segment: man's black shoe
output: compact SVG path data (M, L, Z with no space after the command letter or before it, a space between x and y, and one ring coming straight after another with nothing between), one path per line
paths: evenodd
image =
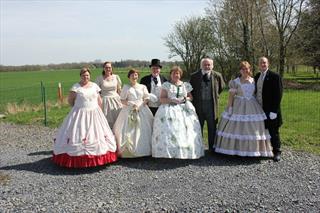
M275 162L279 162L281 159L281 153L279 152L277 153L275 153L273 159Z

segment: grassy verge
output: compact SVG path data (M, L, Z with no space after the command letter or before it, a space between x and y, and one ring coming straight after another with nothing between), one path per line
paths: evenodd
M288 90L284 93L284 97L282 103L282 107L284 124L280 130L283 144L291 147L296 150L300 150L315 153L320 154L320 138L319 134L320 130L320 92L316 91L306 91Z
M297 89L304 89L320 91L320 77L319 72L315 73L314 72L307 69L303 69L298 72L294 73L285 73L284 76L284 84L286 88Z

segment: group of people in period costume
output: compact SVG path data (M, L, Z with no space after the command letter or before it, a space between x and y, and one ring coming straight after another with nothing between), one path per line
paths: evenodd
M265 57L260 57L259 62L260 73L253 77L250 64L244 60L240 64L240 76L230 81L228 103L218 123L218 105L219 97L225 86L224 80L221 74L213 70L213 60L206 57L201 60L201 69L192 74L189 82L182 81L183 70L177 65L170 69L170 80L161 75L161 65L159 59L152 59L150 66L151 74L143 77L138 84L139 71L131 68L128 73L129 84L122 86L120 77L113 73L111 62L104 62L102 75L97 78L95 83L90 81L90 71L87 67L80 70L80 82L73 85L70 91L68 100L72 108L60 127L54 140L53 151L53 161L60 166L76 168L97 166L115 162L118 157L127 158L150 156L158 158L198 159L204 155L203 130L205 121L207 125L209 153L215 152L230 155L257 157L273 157L274 161L279 161L281 157L279 130L282 123L280 104L282 96L282 80L279 75L269 70L269 60Z

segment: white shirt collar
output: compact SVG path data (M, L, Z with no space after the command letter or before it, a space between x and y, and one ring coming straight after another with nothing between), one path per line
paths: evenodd
M262 79L263 81L266 75L268 70L264 70L266 71L260 71L260 72L262 76Z
M156 77L159 81L160 80L160 76L159 75ZM151 75L151 79L155 78L153 77L155 76Z
M259 72L265 74L268 70L269 69L262 71L262 70Z
M158 81L157 86L161 86L161 80L159 75L156 77ZM155 86L155 82L153 80L154 76L152 74L151 76L151 84L154 84Z

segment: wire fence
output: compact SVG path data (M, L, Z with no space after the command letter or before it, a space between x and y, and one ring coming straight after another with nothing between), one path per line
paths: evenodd
M24 87L0 89L0 113L14 113L24 111L43 111L43 122L46 127L48 123L48 103L55 104L62 103L65 97L67 97L69 91L74 82L66 81L67 82L51 83L47 83L39 82L39 84Z
M59 82L51 83L45 83L40 82L31 86L15 88L8 88L0 89L0 114L10 111L10 107L13 105L18 106L26 105L37 106L39 110L43 110L43 116L44 124L47 125L48 114L47 112L48 102L52 105L61 102L62 98L66 98L71 87L74 83L74 81L62 81L59 89ZM283 118L286 125L293 125L299 121L299 125L294 128L311 129L316 131L320 131L320 91L302 90L285 90L282 103ZM225 107L227 99L227 93L226 91L221 95L220 102L220 113ZM304 121L303 127L301 127L302 123L299 119Z
M24 103L31 104L38 104L42 102L43 100L43 94L42 89L45 88L47 97L47 100L54 101L60 100L59 99L59 83L45 83L39 82L38 84L25 87L11 88L0 89L0 108L2 112L3 110L5 105L9 103L13 103L20 104ZM61 83L61 87L62 95L65 96L67 95L69 90L74 83L75 82L59 82Z

